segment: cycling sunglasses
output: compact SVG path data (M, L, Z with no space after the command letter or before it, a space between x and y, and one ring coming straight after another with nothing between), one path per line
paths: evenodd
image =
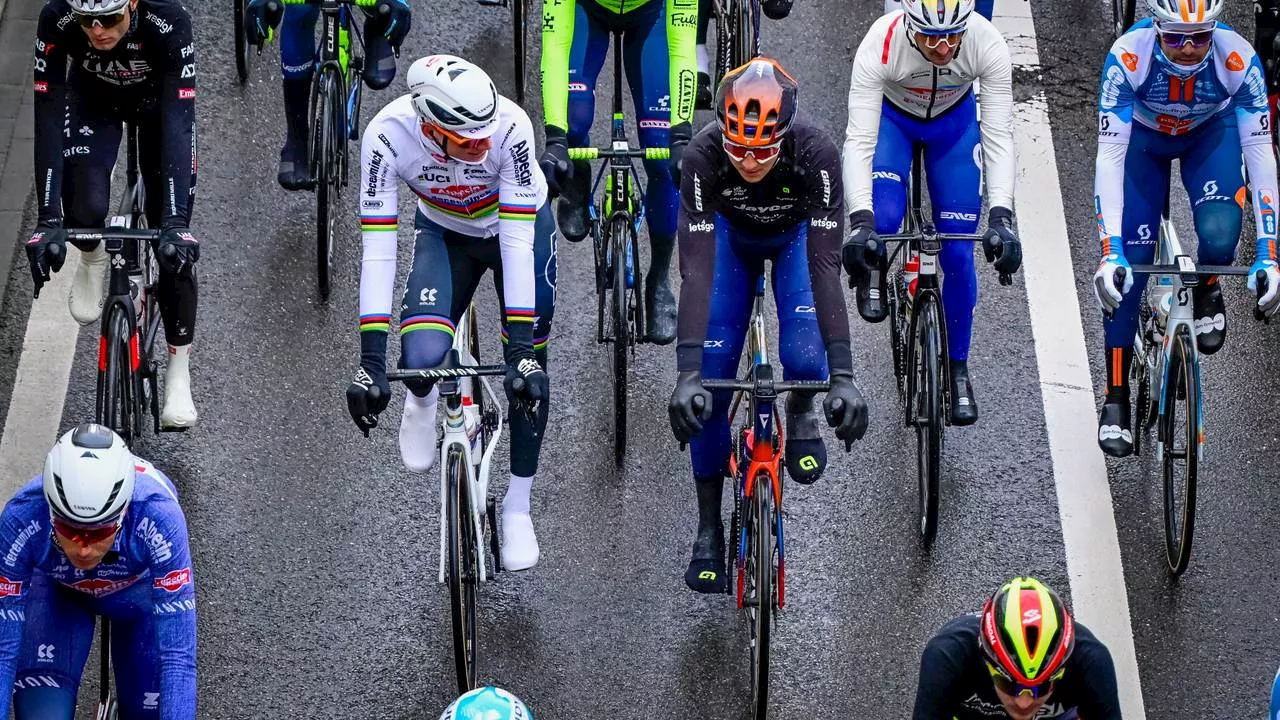
M937 34L921 32L918 33L918 38L922 38L921 42L930 50L936 50L940 45L944 44L950 49L958 48L964 36L964 30L956 32L942 33Z
M1011 679L988 661L987 667L995 688L1001 693L1014 697L1028 694L1034 699L1040 699L1048 696L1054 691L1056 683L1063 676L1065 669L1060 670L1044 682L1036 685L1023 685Z
M442 134L453 144L463 150L468 151L473 151L487 149L491 146L491 138L466 138L438 125L424 123L424 126L435 130Z
M86 30L91 29L96 25L108 30L115 28L124 21L127 15L127 11L123 9L119 12L105 15L93 15L76 13L72 13L73 17L80 26Z
M766 163L774 159L780 153L781 141L763 146L744 146L722 138L722 145L729 158L736 163L742 163L749 155L758 163Z
M121 527L122 519L110 523L106 525L94 526L82 526L66 521L54 516L52 520L53 528L57 534L72 541L81 546L91 545L105 540L115 535Z
M1161 43L1169 47L1180 48L1189 42L1194 49L1201 49L1207 46L1212 42L1214 30L1211 29L1193 32L1172 32L1158 31Z

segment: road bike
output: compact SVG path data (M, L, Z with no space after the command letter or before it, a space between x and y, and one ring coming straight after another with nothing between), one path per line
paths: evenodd
M625 457L627 427L628 364L636 343L643 342L646 325L643 284L638 241L639 229L645 218L644 199L633 163L634 159L651 160L668 160L669 148L632 148L627 137L622 104L622 53L615 51L611 136L610 147L569 147L568 154L571 160L609 160L596 175L590 195L594 197L603 179L606 193L588 208L595 263L596 290L598 299L597 342L613 345L614 423L614 457L616 467L621 468ZM613 31L614 48L622 48L622 31Z
M145 414L150 413L154 432L161 433L158 383L159 363L153 350L162 322L157 300L159 272L154 249L161 232L147 228L144 191L138 168L138 135L136 126L128 124L126 128L126 186L118 215L111 217L106 228L66 229L68 242L87 244L102 242L108 257L107 293L100 322L98 366L95 400L95 421L114 430L132 447L142 434ZM186 431L187 427L174 427L162 431Z
M1196 338L1193 290L1210 276L1249 276L1249 267L1198 265L1183 249L1169 215L1168 198L1161 221L1153 264L1131 266L1135 274L1157 276L1155 285L1146 288L1139 312L1139 328L1135 335L1129 381L1136 390L1133 442L1135 455L1141 453L1141 435L1153 426L1157 427L1156 456L1162 467L1166 557L1171 574L1179 577L1188 565L1193 537L1199 464L1203 460L1204 414L1199 353ZM1259 270L1257 279L1258 297L1266 293L1266 274ZM1127 272L1121 267L1115 278L1121 288ZM1255 317L1263 321L1263 314L1255 307Z
M525 105L526 84L525 78L526 68L527 42L526 0L476 0L480 5L494 7L510 7L512 16L513 34L513 64L516 104Z
M363 40L351 23L352 6L366 8L376 6L379 0L272 0L268 7L269 12L278 12L277 1L286 5L314 4L320 7L322 30L309 105L312 134L308 147L309 184L316 192L316 259L318 292L322 302L329 299L335 247L334 225L342 210L341 191L348 183L350 164L348 142L359 138L363 70L364 66Z
M751 676L751 716L757 720L767 718L771 630L778 611L785 607L785 552L782 501L784 430L781 416L775 413L779 395L790 391L825 392L831 387L828 381L776 381L769 358L764 318L765 276L760 275L747 337L751 363L742 380L705 379L702 385L709 390L730 390L736 393L728 418L733 422L744 405L745 414L735 432L729 463L730 475L735 485L729 537L736 545L736 552L729 552L729 592L736 595L737 608L743 610L748 624Z
M245 16L247 0L233 0L233 30L234 36L237 76L241 86L246 83L250 73L250 65L252 54L251 48L246 33ZM260 46L257 54L261 53Z
M717 33L715 74L712 79L714 93L714 85L730 71L743 65L759 55L759 34L761 11L760 0L713 0L713 13L716 23Z
M914 429L917 437L918 531L927 547L936 536L944 426L951 424L952 388L944 309L939 282L939 255L945 242L982 243L983 235L939 233L923 213L923 149L916 147L908 189L910 202L901 233L880 235L880 241L897 246L879 271L879 287L887 302L893 363L905 427ZM909 259L919 264L918 275L913 283L906 267ZM1001 273L1000 284L1011 285L1012 277Z
M476 688L477 652L476 601L478 586L502 569L495 500L487 493L492 459L504 428L503 409L487 377L506 375L507 365L479 365L479 345L474 308L469 308L458 323L453 345L442 365L424 370L399 369L387 372L389 381L435 379L444 408L441 436L440 495L441 506L439 582L449 585L456 679L460 694ZM493 564L487 563L485 537Z
M99 691L100 697L94 716L95 720L117 720L119 709L118 701L112 683L113 665L111 661L111 639L110 620L105 616L99 616L100 638L100 686Z

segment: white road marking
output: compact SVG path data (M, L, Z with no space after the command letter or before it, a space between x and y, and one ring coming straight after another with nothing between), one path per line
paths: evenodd
M1130 720L1144 720L1145 714L1126 589L1106 464L1096 442L1096 406L1079 299L1077 294L1049 116L1043 92L1015 107L1015 141L1018 154L1017 196L1021 234L1025 242L1023 270L1035 344L1045 416L1075 615L1107 645L1115 662L1123 716ZM1009 42L1015 67L1039 67L1039 58L1030 4L1027 0L996 0L994 21ZM1095 316L1089 314L1089 327L1101 331Z
M33 302L26 330L0 445L0 498L10 498L23 484L42 471L44 459L57 436L62 416L79 327L69 314L67 297L79 260L80 252L69 246L67 260L60 272L53 274L50 282L43 287L40 298ZM30 291L29 286L14 288L14 292Z

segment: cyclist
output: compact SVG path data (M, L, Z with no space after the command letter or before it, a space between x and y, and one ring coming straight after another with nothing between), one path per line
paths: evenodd
M666 345L674 339L676 309L668 272L675 241L676 197L681 155L691 136L696 86L694 50L699 0L557 0L544 4L542 58L541 63L546 145L539 161L552 191L561 195L555 216L561 233L572 242L581 241L588 233L591 172L587 161L569 162L567 147L587 144L594 113L594 87L609 47L610 32L623 29L623 47L614 50L623 53L637 119L641 146L670 146L670 161L645 161L648 183L645 195L651 253L645 284L648 341Z
M678 440L690 442L699 513L698 529L685 579L691 590L707 593L724 591L726 584L720 503L730 444L728 420L729 391L707 392L701 377L732 378L737 370L757 282L768 259L772 264L772 281L779 314L781 360L787 379L823 380L829 373L831 385L824 404L827 420L846 443L862 438L867 425L867 405L854 382L848 325L839 273L840 224L842 209L838 154L835 145L815 126L797 115L797 82L775 60L759 57L725 75L715 98L717 123L700 131L688 149L682 180L679 225L681 284L677 354L678 381L669 404L671 425ZM823 472L827 458L811 393L791 392L787 398L785 460L789 475L802 484L814 483Z
M533 713L519 698L500 688L489 686L470 690L452 702L440 716L440 720L533 720Z
M985 254L1001 274L1015 273L1021 264L1021 245L1013 227L1014 170L1011 61L1006 41L985 17L973 14L974 0L904 0L901 11L892 12L874 22L855 55L848 103L849 113L843 162L846 207L850 213L851 233L843 248L844 266L857 290L858 313L869 322L881 322L887 315L878 270L885 261L885 247L875 233L898 232L907 211L907 184L915 146L922 146L935 224L941 233L969 234L977 230L985 178L989 207ZM977 279L970 242L945 242L939 259L945 278L942 288L952 385L951 423L955 425L973 425L979 415L968 366L973 313L977 300ZM972 85L981 79L985 122L978 122Z
M282 0L248 0L245 10L245 30L248 44L260 47L273 37L275 29L283 23L281 45L282 90L286 123L286 138L280 154L278 182L285 190L299 190L311 187L311 175L308 163L308 143L311 136L309 99L317 58L315 26L320 13L319 5L314 3L283 5ZM365 19L363 36L366 40L367 59L362 73L363 81L372 89L383 89L390 85L396 73L396 53L411 28L411 10L407 0L381 0L375 6L364 8Z
M1095 201L1102 259L1094 277L1095 294L1104 312L1107 388L1099 419L1098 443L1109 456L1124 457L1133 451L1128 378L1145 276L1136 277L1128 270L1121 282L1117 270L1153 260L1161 215L1168 195L1172 160L1176 159L1192 206L1200 263L1232 264L1241 233L1242 210L1247 194L1241 159L1248 171L1257 232L1256 259L1249 274L1248 287L1256 290L1256 272L1265 272L1268 290L1257 303L1268 316L1280 305L1280 273L1275 256L1277 169L1271 146L1266 86L1262 64L1246 40L1216 20L1226 4L1221 0L1148 0L1151 17L1143 20L1115 42L1105 65L1100 89ZM1205 355L1219 351L1226 337L1225 303L1216 276L1192 289L1197 345Z
M534 566L540 554L530 515L529 499L547 419L547 346L553 317L556 274L555 222L546 203L546 183L537 164L531 160L535 142L529 117L519 106L497 93L488 75L476 65L451 55L433 55L414 61L407 74L409 93L390 102L369 123L362 138L360 208L364 246L360 287L360 366L345 394L353 422L367 435L390 400L385 357L397 260L397 179L403 180L419 198L415 219L413 259L401 305L401 367L419 369L441 364L452 346L455 327L485 272L492 269L499 300L504 306L503 336L508 370L504 383L509 400L537 410L511 413L511 481L503 503L502 561L505 569L520 570ZM435 463L437 392L433 381L409 381L399 438L402 460L410 471L425 472Z
M696 108L700 110L711 110L712 92L710 72L710 61L706 45L709 22L714 15L714 0L699 0L698 11L698 22L696 40L696 58L698 73L697 77L698 83L697 87ZM765 16L773 20L785 19L791 11L793 0L764 0L760 4ZM727 29L716 28L718 33L726 33Z
M1004 718L1015 720L1055 717L1094 720L1120 720L1121 716L1114 665L1108 649L1086 627L1075 621L1058 595L1033 577L1017 577L1000 587L986 602L981 612L962 615L945 624L923 649L913 720L988 720Z
M189 366L197 309L197 281L193 266L199 256L199 243L189 229L196 182L195 123L196 64L191 22L186 10L175 0L51 0L43 8L37 26L34 67L35 174L38 206L37 226L25 248L37 294L65 259L66 226L85 228L102 226L108 213L111 175L117 159L124 121L134 123L140 131L139 159L146 199L145 210L149 225L162 231L156 250L160 269L158 300L169 348L161 422L165 427L182 428L193 426L198 418L191 395ZM107 252L100 242L76 244L83 253L69 295L70 315L83 325L98 320L104 304Z
M15 690L0 695L0 717L8 718L11 705L16 720L73 719L78 688L95 632L96 615L111 620L113 663L121 718L155 717L161 720L193 720L196 716L196 606L194 580L185 519L172 481L146 461L133 456L121 438L105 426L84 423L61 436L46 457L43 472L21 488L0 513L0 545L9 548L0 580L0 683Z

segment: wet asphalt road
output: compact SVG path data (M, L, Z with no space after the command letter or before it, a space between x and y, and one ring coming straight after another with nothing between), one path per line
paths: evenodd
M247 88L235 81L229 3L193 3L200 67L200 174L194 226L204 242L194 385L202 420L194 432L147 439L138 451L176 478L191 527L200 600L200 701L202 718L435 718L454 695L447 592L437 584L436 477L413 476L400 466L396 442L400 403L396 399L369 441L348 420L341 394L356 361L356 299L360 246L355 218L344 218L333 299L321 305L314 290L313 195L284 193L273 179L283 129L276 50L258 58ZM1023 281L1004 289L983 266L971 365L983 417L976 427L947 431L940 533L931 553L921 552L915 535L914 437L899 426L885 327L853 322L858 377L872 407L872 431L847 457L834 449L826 476L814 487L787 486L788 604L775 633L774 718L907 717L911 708L919 650L942 621L973 608L1008 575L1033 572L1065 594L1069 590ZM481 589L481 676L522 696L541 718L741 718L748 690L745 628L727 598L691 595L680 580L696 520L688 462L668 433L664 405L675 378L672 348L641 347L637 354L631 399L632 447L621 475L612 468L608 356L595 342L589 246L561 243L557 319L552 336L553 414L533 501L543 558L537 569ZM1242 288L1232 289L1229 347L1205 363L1208 437L1193 565L1180 582L1169 581L1164 570L1159 489L1151 456L1109 465L1147 711L1150 718L1238 718L1262 715L1280 647L1274 519L1280 512L1273 467L1280 327L1253 324ZM1103 4L1033 1L1043 70L1019 73L1017 95L1047 92L1093 372L1101 389L1101 333L1087 285L1098 256L1092 222L1094 96L1110 19ZM803 81L803 109L837 138L843 134L848 70L858 41L879 11L880 3L801 0L788 20L766 25L763 45ZM512 93L507 15L465 0L415 3L415 27L400 64L430 52L455 52L488 67L503 92ZM10 383L30 302L24 262L18 262L0 319L0 380ZM82 332L63 427L92 415L92 340ZM365 120L402 89L403 74L388 92L365 92ZM490 283L477 296L489 327L497 317ZM1034 243L1033 208L1022 208L1024 241ZM1252 28L1241 3L1230 19ZM494 493L505 490L505 472L495 472ZM530 97L536 97L536 65L531 62ZM491 332L484 351L497 357Z

